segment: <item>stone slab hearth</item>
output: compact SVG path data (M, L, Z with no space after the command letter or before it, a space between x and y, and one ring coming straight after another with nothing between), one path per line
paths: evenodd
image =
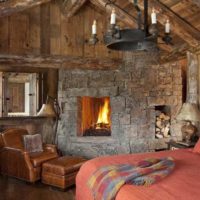
M158 65L152 55L135 55L128 59L126 58L124 64L120 66L118 70L103 71L101 70L59 70L59 90L58 99L61 106L61 118L58 127L58 140L60 149L66 154L79 155L87 157L94 157L102 155L153 151L157 149L161 149L166 147L165 142L172 138L176 140L181 138L180 126L173 118L182 105L182 76L181 67L178 62ZM97 137L89 136L83 137L77 136L78 124L78 98L83 96L98 97L110 96L111 112L111 136L105 137ZM171 111L171 115L170 138L159 139L155 138L155 106L161 106L166 105L170 107Z

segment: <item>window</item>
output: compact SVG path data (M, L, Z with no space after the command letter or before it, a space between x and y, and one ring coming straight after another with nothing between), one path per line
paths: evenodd
M5 72L7 73L0 72L0 106L1 116L32 116L36 115L38 109L39 93L39 83L38 74L36 73L27 73Z

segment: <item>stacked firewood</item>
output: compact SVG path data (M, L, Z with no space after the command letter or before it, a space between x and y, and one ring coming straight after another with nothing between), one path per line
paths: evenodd
M170 137L170 116L169 116L166 114L162 112L160 112L156 117L156 138L166 138Z

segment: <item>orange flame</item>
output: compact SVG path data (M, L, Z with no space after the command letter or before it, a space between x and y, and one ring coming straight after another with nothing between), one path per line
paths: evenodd
M98 116L97 124L103 123L105 124L109 124L110 120L109 119L109 99L105 99L104 104L100 109Z

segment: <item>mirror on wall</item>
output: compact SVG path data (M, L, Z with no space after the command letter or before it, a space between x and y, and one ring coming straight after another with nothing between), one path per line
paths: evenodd
M35 116L37 113L39 106L39 75L38 73L34 73L4 72L0 72L0 104L1 112L0 116L3 117L7 117L28 116Z

